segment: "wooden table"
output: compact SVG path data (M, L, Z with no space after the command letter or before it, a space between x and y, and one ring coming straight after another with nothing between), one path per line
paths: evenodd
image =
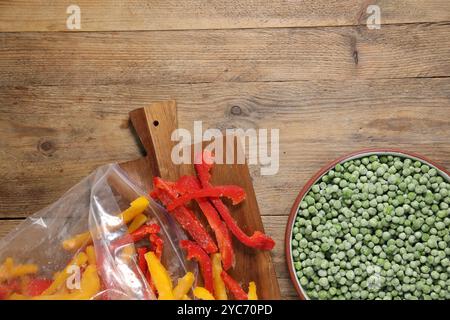
M390 0L368 1L346 0L245 0L165 0L105 1L100 0L56 1L0 1L0 235L4 235L24 218L54 201L66 190L98 166L107 163L135 159L143 153L129 125L128 112L157 100L176 99L179 104L179 120L182 127L191 128L194 120L202 120L205 126L223 129L231 127L281 129L280 171L276 176L260 176L258 167L251 167L255 187L267 232L275 237L277 245L273 253L283 297L296 298L288 276L283 251L285 226L288 212L300 188L322 165L342 154L360 148L389 146L422 153L450 169L450 2L446 0ZM68 31L66 27L66 8L73 3L81 7L81 30ZM381 29L370 30L366 25L368 4L377 4L381 10Z

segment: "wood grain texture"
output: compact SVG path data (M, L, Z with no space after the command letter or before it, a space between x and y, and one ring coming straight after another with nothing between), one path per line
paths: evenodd
M358 0L254 0L241 1L237 0L226 1L216 0L135 0L131 1L79 0L73 2L81 8L81 31L159 30L206 29L285 27L300 27L350 25L365 24L367 19L366 12L368 5L375 4L382 10L382 24L450 21L450 3L446 0L380 0L376 1ZM66 9L72 2L40 0L24 0L16 1L0 0L0 31L66 31Z
M99 165L110 162L121 162L138 158L143 154L140 144L129 126L128 111L148 105L149 101L178 100L178 115L180 127L191 129L195 120L203 120L203 128L280 128L280 170L276 176L260 176L258 166L250 167L262 215L286 215L297 193L308 178L325 163L344 153L361 148L389 146L420 152L450 168L450 151L448 144L450 136L450 81L446 78L429 79L354 80L340 81L312 81L265 83L223 83L188 85L98 86L62 86L0 87L0 216L5 217L24 217L54 201L66 190Z
M82 33L0 33L0 86L107 84L141 84L232 82L311 80L322 79L359 79L425 77L444 77L450 75L450 24L446 23L431 24L385 25L381 30L369 30L364 27L228 30L171 31Z
M275 177L261 176L258 165L250 168L265 229L277 242L273 258L283 299L297 298L288 276L283 253L284 231L288 213L297 193L310 176L329 161L345 153L362 148L391 146L421 153L450 168L450 24L450 0L301 0L229 0L140 0L124 1L76 0L82 11L81 32L51 32L66 31L66 2L38 0L0 0L0 238L20 221L9 218L23 218L51 203L99 165L142 158L144 150L128 119L128 112L157 100L178 99L180 126L190 129L194 120L202 120L205 128L280 128L280 171ZM366 9L372 3L381 7L381 30L368 30ZM140 170L149 170L147 161L139 161Z

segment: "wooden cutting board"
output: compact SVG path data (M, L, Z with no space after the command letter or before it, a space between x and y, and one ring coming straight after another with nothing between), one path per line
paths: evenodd
M152 189L152 177L157 176L173 181L186 174L195 174L193 165L175 165L171 160L171 151L176 142L171 142L171 133L178 128L176 102L172 101L154 103L147 107L130 112L130 119L147 153L146 157L120 164L122 168L127 172L130 177L149 191ZM250 281L256 281L259 299L280 299L280 292L270 252L252 249L244 246L233 237L233 243L236 255L236 265L229 273L246 288ZM216 164L212 172L212 184L217 185L228 185L233 184L243 187L247 194L246 200L238 206L230 206L231 213L245 232L250 235L257 230L264 231L262 221L247 164L224 165ZM202 219L202 214L196 210L197 215Z

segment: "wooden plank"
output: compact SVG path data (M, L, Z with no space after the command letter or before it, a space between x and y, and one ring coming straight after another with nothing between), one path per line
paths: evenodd
M0 217L24 217L54 201L67 189L101 164L137 159L143 154L128 125L128 112L154 101L173 99L178 101L178 116L180 127L191 129L194 120L203 120L203 128L280 128L280 169L276 176L261 176L257 165L250 167L262 215L287 215L297 193L310 176L329 161L347 152L368 147L396 147L424 154L450 168L450 149L448 143L450 136L450 80L446 78L426 79L355 80L337 81L312 81L265 83L223 83L188 85L169 85L53 86L0 87Z
M377 31L357 27L297 29L228 30L104 33L0 33L0 86L47 85L199 83L219 82L284 81L319 79L363 79L417 77L444 77L450 75L450 24L388 25Z
M380 0L376 1L356 0L304 0L300 1L268 0L225 1L217 0L136 0L132 1L78 0L74 2L41 0L25 1L13 1L1 0L0 5L0 31L67 31L66 22L67 18L66 9L71 4L77 4L81 10L81 31L153 30L208 29L278 27L299 27L349 25L365 24L367 19L367 6L375 4L381 8L382 24L450 21L450 3L446 0Z
M272 253L273 262L275 267L282 296L283 299L292 299L297 297L296 293L289 277L285 262L284 251L284 232L287 220L287 216L265 216L263 220L266 232L272 236L276 242L276 245ZM0 240L17 226L22 220L0 220Z

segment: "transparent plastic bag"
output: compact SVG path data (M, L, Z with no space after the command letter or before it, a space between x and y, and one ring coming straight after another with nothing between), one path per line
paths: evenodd
M68 191L56 202L29 217L0 241L0 264L10 256L17 263L38 265L38 276L51 280L55 273L63 270L82 248L75 251L67 251L61 246L64 240L89 230L92 236L96 257L102 257L101 263L97 262L97 269L101 279L102 289L91 299L155 299L155 295L149 285L136 260L136 255L124 255L125 247L131 246L130 250L136 252L133 243L114 250L110 243L128 233L127 227L117 215L129 207L131 202L141 196L146 196L145 192L131 182L124 171L116 163L99 168ZM161 229L159 236L165 241L161 262L168 270L173 280L180 278L188 271L197 273L194 265L184 260L183 253L178 246L179 241L186 238L182 230L161 206L148 197L149 205L144 213L148 218L147 223L157 223Z

